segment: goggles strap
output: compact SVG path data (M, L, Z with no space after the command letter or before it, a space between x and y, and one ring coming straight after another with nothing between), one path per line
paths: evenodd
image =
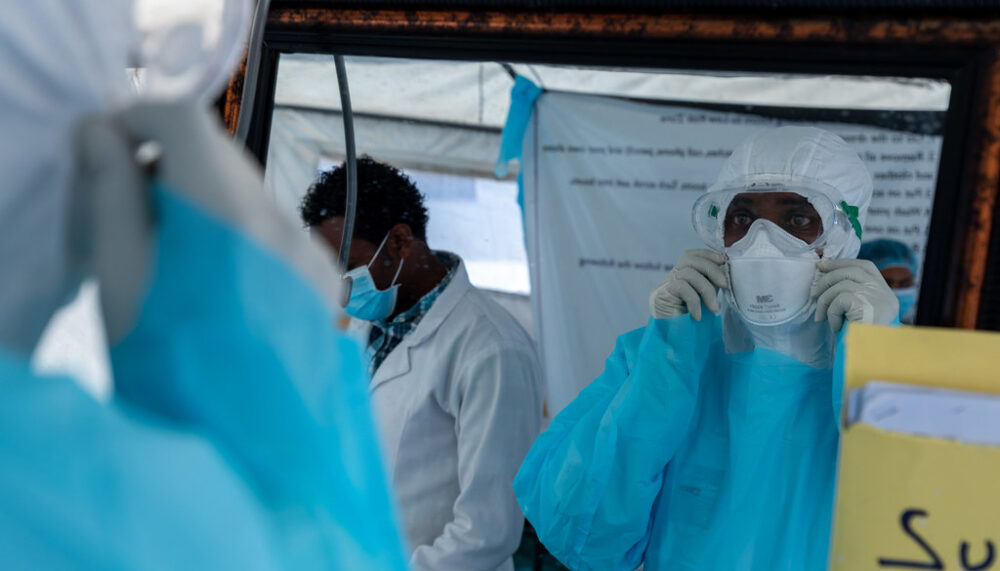
M841 201L840 205L842 209L847 216L855 232L859 239L862 237L862 227L859 221L859 207L850 205L845 201Z

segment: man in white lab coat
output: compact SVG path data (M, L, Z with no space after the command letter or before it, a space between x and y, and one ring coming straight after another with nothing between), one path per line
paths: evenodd
M452 253L431 250L426 243L427 212L421 195L410 179L393 167L362 157L358 162L358 208L347 268L351 284L347 313L372 325L367 337L371 376L370 391L390 475L411 551L411 567L422 570L513 570L511 557L521 538L523 519L512 489L513 477L539 431L542 409L540 369L532 342L510 314L471 284L462 260ZM346 171L342 165L322 174L304 198L300 209L306 225L339 252L344 222Z

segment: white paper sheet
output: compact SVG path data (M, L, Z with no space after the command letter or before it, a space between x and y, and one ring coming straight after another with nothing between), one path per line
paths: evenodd
M1000 395L932 388L880 381L873 381L859 389L850 392L848 415L849 423L862 422L886 430L947 439L974 444L1000 446Z

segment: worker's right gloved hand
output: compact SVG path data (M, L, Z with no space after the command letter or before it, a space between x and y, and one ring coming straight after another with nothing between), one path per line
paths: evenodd
M718 288L728 288L728 281L723 266L726 260L724 254L704 249L687 250L664 280L652 290L649 301L651 314L658 319L672 317L690 312L691 316L698 322L701 318L701 309L702 301L711 312L719 313L720 309L717 292Z

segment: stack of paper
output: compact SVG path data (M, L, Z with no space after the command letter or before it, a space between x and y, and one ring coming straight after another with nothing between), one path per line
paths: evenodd
M848 424L861 423L869 424L885 430L953 440L973 444L1000 446L1000 396L981 393L924 387L880 381L872 381L859 388L850 391L848 406Z

